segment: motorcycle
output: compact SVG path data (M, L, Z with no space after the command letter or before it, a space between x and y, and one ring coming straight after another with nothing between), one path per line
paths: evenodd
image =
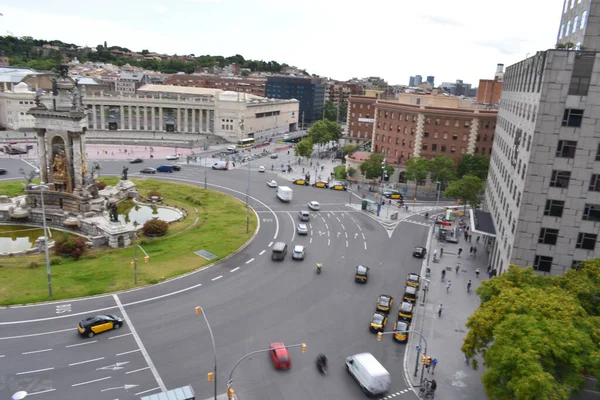
M322 265L320 264L315 265L317 266L317 274L320 274L321 272Z
M316 363L318 371L323 375L326 375L327 373L327 362L325 357L323 356L318 356L316 360Z

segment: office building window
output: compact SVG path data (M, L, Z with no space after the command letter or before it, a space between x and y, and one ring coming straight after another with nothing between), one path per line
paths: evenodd
M579 16L575 16L573 25L573 29L572 32L574 33L576 32L578 28Z
M581 249L590 250L594 250L597 238L597 234L586 233L580 232L577 239L576 248Z
M437 144L432 144L432 151L437 151Z
M544 256L536 255L534 261L534 270L542 272L550 272L552 263L553 261L553 257Z
M580 30L583 30L585 26L586 25L588 12L586 11L585 10L582 14L580 25Z
M553 170L550 182L550 187L557 187L564 188L568 187L571 172L569 171L561 171Z
M600 161L600 142L598 145L596 156L596 161Z
M584 110L580 109L565 109L562 122L562 126L575 127L580 127L582 122L583 114Z
M574 158L577 144L577 142L575 141L559 140L557 148L556 155L557 157L570 158Z
M427 131L425 131L423 136L425 137L423 138L428 138L429 136L429 132ZM599 148L600 150L600 145Z
M575 58L568 94L573 95L586 96L588 92L589 87L595 60L595 55L591 55L582 53L578 53Z
M591 180L590 181L589 190L592 191L600 192L600 174L592 174Z
M600 221L600 205L592 204L585 204L585 206L582 218L583 220L594 221Z
M544 215L548 216L561 217L564 209L565 202L563 201L558 200L554 200L548 199L550 200L546 200L545 210L544 211Z
M538 243L546 244L551 245L556 245L559 232L559 230L555 229L545 228L541 228L539 236Z

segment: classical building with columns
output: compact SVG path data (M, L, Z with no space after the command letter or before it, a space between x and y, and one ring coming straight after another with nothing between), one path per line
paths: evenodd
M299 101L294 99L269 99L245 93L229 92L215 89L161 85L145 85L140 87L135 95L116 95L105 93L85 97L83 101L89 111L89 126L92 131L136 131L173 132L185 134L215 134L230 142L234 142L247 137L253 137L255 133L269 130L296 131L298 126Z

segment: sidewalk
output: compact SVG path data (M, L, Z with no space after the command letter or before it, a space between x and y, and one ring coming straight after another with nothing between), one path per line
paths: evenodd
M487 257L483 243L476 244L477 235L472 235L472 242L466 242L462 235L457 243L438 243L436 238L429 235L428 244L430 276L426 276L427 258L424 260L421 275L430 281L426 295L421 289L417 304L417 314L410 329L422 333L427 343L421 340L418 334L411 335L407 344L407 356L404 362L405 374L411 381L417 392L420 380L422 368L419 361L419 372L415 378L416 346L420 344L423 350L427 344L427 355L438 361L434 374L424 371L423 377L430 380L436 378L437 384L436 399L444 400L475 399L486 399L481 377L484 370L481 359L479 359L479 369L475 371L465 361L461 348L463 340L467 333L466 323L469 317L481 304L475 292L483 280L487 280ZM443 246L443 256L434 263L433 252L436 248L438 257ZM477 248L476 258L470 257L469 250L471 246ZM472 281L470 294L465 290L468 279ZM440 280L442 269L446 270L445 281ZM443 304L442 316L438 317L438 307ZM480 271L479 278L474 274L477 267ZM459 247L463 249L460 257L457 256ZM447 283L450 279L451 286L447 293ZM427 281L423 278L421 286L427 285ZM459 273L454 271L459 264Z

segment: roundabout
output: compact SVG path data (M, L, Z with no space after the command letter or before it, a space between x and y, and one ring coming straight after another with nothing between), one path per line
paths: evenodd
M205 173L210 188L245 200L247 184L250 180L249 202L259 219L258 230L251 242L230 256L204 269L142 288L99 296L24 306L12 306L0 310L0 396L8 397L21 389L40 399L88 398L99 399L132 399L191 384L198 399L212 398L213 386L206 378L213 369L213 350L207 326L201 316L196 315L195 307L202 306L214 334L218 364L217 376L219 393L225 393L228 374L238 358L250 352L268 347L270 342L307 343L307 353L291 350L292 366L289 371L275 371L267 354L251 356L236 368L234 377L237 396L242 399L282 399L363 398L360 388L345 371L344 360L351 354L371 352L392 375L391 393L407 396L403 365L405 346L390 339L379 342L368 328L378 295L388 293L400 300L407 273L421 271L421 260L412 257L413 247L426 244L429 227L417 217L404 219L392 230L360 211L347 207L348 202L360 201L352 192L333 191L293 185L294 197L291 203L281 203L265 182L277 176L246 170L215 171L184 165L182 170L164 179L203 187ZM117 331L110 331L90 339L78 337L76 324L87 316L101 313L121 315L127 322ZM290 254L283 262L271 261L271 249L275 241L283 241L291 248L298 243L306 248L304 261L293 261ZM298 212L307 210L311 200L320 203L320 211L310 211L307 235L297 236ZM314 357L324 352L329 360L329 373L325 378L314 368ZM369 281L364 285L354 283L356 264L369 266ZM118 175L122 162L105 162L102 172L107 175ZM316 274L315 263L323 264L322 274ZM390 313L390 320L398 312L395 307Z

